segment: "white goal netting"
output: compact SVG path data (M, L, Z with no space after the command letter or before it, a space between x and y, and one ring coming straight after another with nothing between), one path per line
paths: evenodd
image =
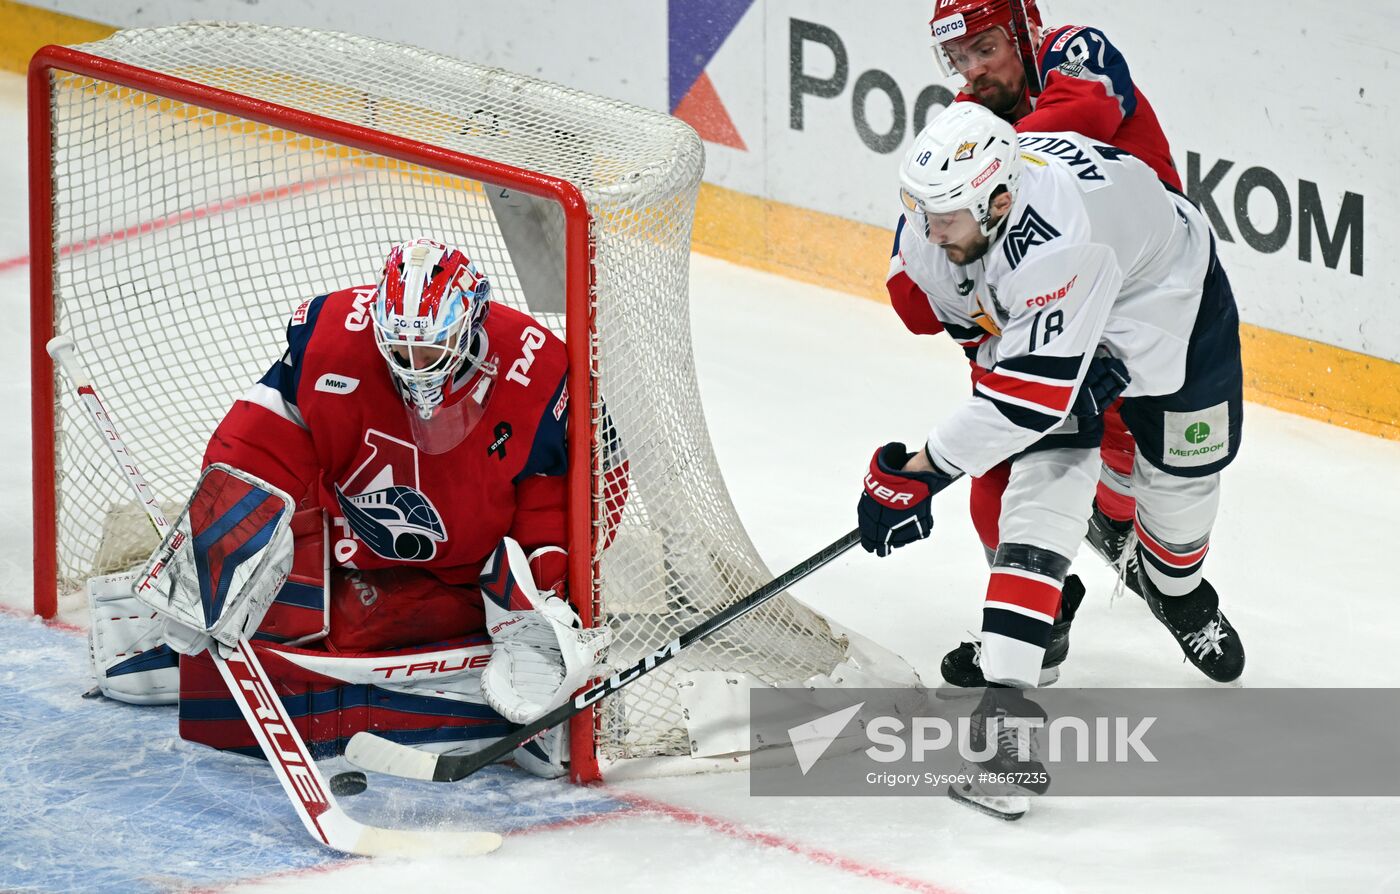
M617 632L612 664L623 667L769 579L730 503L711 448L692 363L687 298L690 226L703 165L703 147L689 127L665 115L399 45L330 33L223 24L129 31L77 49L89 55L372 130L382 142L356 145L323 136L294 113L268 124L173 96L159 78L124 86L102 77L54 71L51 86L55 332L73 335L154 488L177 505L194 485L205 440L232 402L280 356L288 313L305 298L374 280L391 243L422 234L463 248L494 281L496 300L523 308L563 335L566 308L593 316L590 371L616 430L597 432L595 454L615 436L629 462L630 488L616 541L597 558L594 615ZM677 673L698 670L742 672L772 684L828 672L844 659L845 645L818 615L785 595L600 706L595 734L603 759L685 753L691 750L673 683ZM59 589L66 601L92 574L127 568L150 551L142 520L77 405L60 387L55 419ZM569 181L586 199L596 253L578 305L566 301L562 206L394 157L396 137ZM618 499L599 480L594 487L594 520ZM595 401L594 426L606 418Z

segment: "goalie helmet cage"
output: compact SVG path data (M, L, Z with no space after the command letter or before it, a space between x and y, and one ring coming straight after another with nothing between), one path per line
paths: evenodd
M178 504L195 484L204 445L226 408L281 355L285 320L300 300L374 280L390 244L423 234L460 247L493 279L495 300L526 310L566 339L569 356L570 587L585 623L608 624L616 633L611 665L623 667L770 579L728 498L709 439L691 357L687 289L690 231L704 151L693 130L669 116L507 72L375 40L317 31L219 23L124 31L97 43L41 49L30 65L35 611L49 617L93 576L138 565L155 541L66 390L58 397L45 342L59 333L76 338L157 493ZM693 671L743 672L770 684L831 672L847 649L822 617L786 594L574 721L574 777L597 778L600 761L691 753L675 677ZM601 532L628 488L614 540L605 550Z

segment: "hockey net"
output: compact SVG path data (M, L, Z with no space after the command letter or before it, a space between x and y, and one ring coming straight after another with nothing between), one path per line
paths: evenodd
M668 116L510 73L379 41L315 31L221 23L121 32L96 44L42 50L31 69L31 191L33 195L36 612L73 611L86 577L129 568L147 555L155 541L71 396L55 386L43 345L54 333L74 336L154 488L175 506L192 490L207 437L233 401L280 356L289 311L307 297L374 280L390 244L423 234L463 248L493 280L495 299L526 310L566 338L570 349L571 588L583 617L615 629L612 664L623 667L770 579L732 506L712 452L692 362L687 295L690 226L703 165L703 149L692 129ZM818 615L786 594L600 705L574 732L576 776L597 775L580 744L604 761L691 752L675 682L699 670L741 674L773 685L826 674L846 660L846 642ZM620 496L603 469L619 455L626 457L630 487L615 541L603 550L601 526Z

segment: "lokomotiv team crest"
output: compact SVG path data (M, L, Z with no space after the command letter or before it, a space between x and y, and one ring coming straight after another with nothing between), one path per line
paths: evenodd
M437 545L448 539L441 516L427 496L419 488L417 446L370 428L365 434L365 443L372 452L343 485L337 482L333 486L342 515L355 536L378 555L391 560L421 562L430 560L436 555Z

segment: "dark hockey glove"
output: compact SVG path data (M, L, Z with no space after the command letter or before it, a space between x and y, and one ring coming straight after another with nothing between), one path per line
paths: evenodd
M1071 408L1072 415L1083 417L1099 416L1109 408L1131 381L1127 368L1120 360L1110 355L1096 355L1091 361L1084 380Z
M932 532L931 497L954 480L951 476L938 472L907 472L902 469L913 455L902 443L892 442L877 450L872 458L858 505L858 517L862 548L883 557L894 549L927 537Z

